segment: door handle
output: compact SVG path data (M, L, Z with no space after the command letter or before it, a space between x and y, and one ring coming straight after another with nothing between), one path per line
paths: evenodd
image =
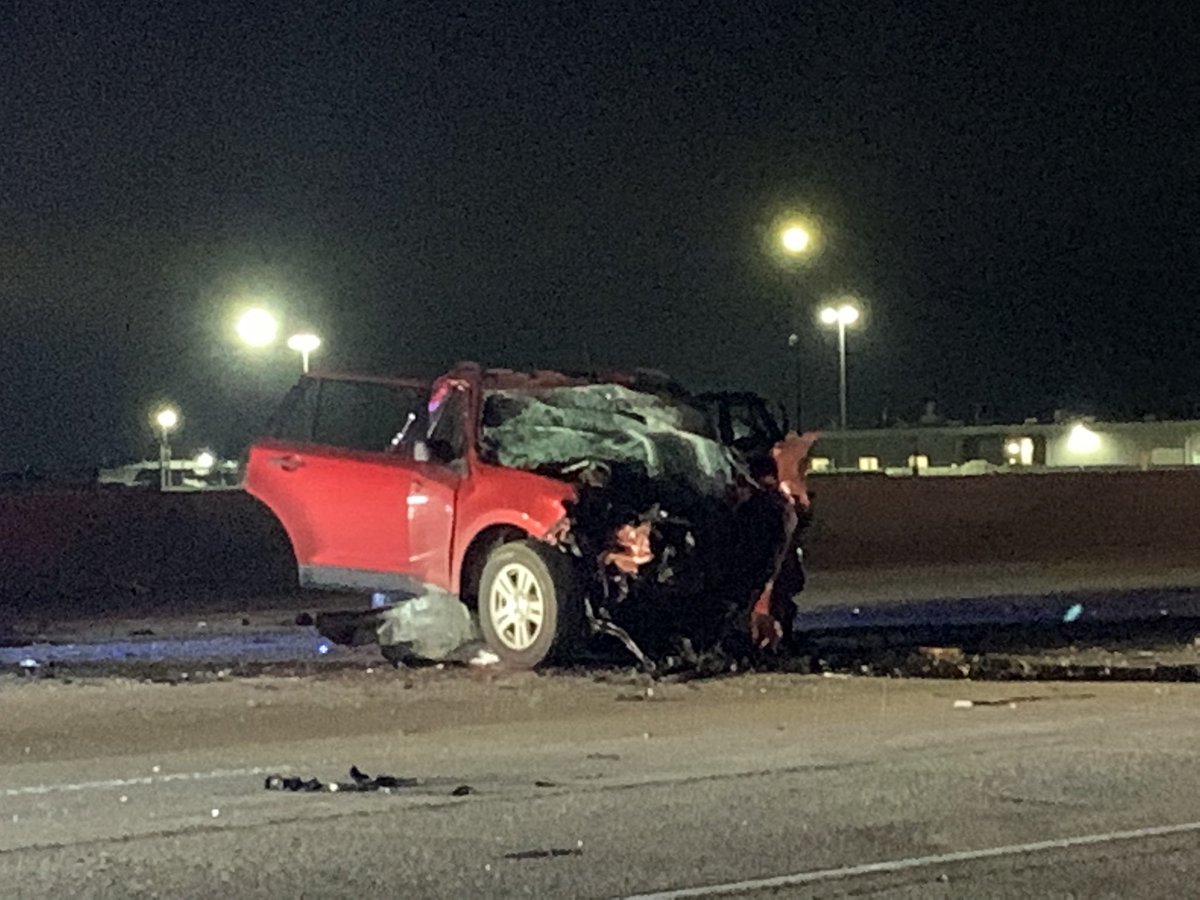
M304 466L304 461L302 457L291 454L287 455L271 457L269 463L288 472L295 471Z

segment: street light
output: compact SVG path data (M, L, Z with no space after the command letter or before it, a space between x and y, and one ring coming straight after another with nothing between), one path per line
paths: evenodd
M847 300L835 305L824 306L819 312L820 322L828 327L836 326L838 331L839 365L839 392L840 430L847 430L847 386L846 363L846 328L858 322L861 316L860 310L855 302Z
M794 224L785 228L780 235L780 241L784 251L792 255L803 255L811 248L813 241L811 231L805 225Z
M166 491L170 483L170 463L171 455L169 441L169 434L179 425L179 414L172 406L165 406L158 409L153 416L153 420L158 429L159 445L160 480L160 490Z
M274 342L278 331L278 321L270 312L261 308L251 308L241 315L235 327L238 335L242 342L251 347L265 347Z
M793 217L777 220L774 228L776 257L793 264L807 263L818 252L818 232L809 220ZM802 431L803 383L803 351L800 333L794 332L789 334L787 343L793 358L793 404L794 426L797 431Z
M319 337L310 333L302 333L291 336L287 342L288 348L301 354L302 370L306 375L309 371L309 355L320 347L321 341Z

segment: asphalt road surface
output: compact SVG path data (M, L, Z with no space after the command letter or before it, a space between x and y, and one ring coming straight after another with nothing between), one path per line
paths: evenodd
M877 896L902 897L1075 896L1196 896L1200 864L1200 687L1186 684L1012 684L755 675L659 686L627 675L538 676L481 670L406 672L380 668L288 678L235 679L169 686L115 678L76 681L0 678L0 894L6 897L384 897ZM289 793L263 789L271 772L344 780L349 766L419 780L392 793Z

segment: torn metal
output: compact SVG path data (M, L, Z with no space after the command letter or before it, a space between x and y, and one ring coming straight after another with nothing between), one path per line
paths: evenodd
M568 481L576 488L576 498L550 539L577 558L586 588L587 611L592 633L616 637L651 671L651 657L683 638L704 647L733 633L744 635L753 647L776 650L790 631L795 608L791 598L804 587L799 539L810 507L804 477L815 434L787 435L754 470L743 470L727 448L704 433L686 406L613 384L554 388L537 392L497 391L489 394L484 412L485 444L496 462Z

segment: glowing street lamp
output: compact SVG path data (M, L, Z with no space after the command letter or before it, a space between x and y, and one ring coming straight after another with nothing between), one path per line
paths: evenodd
M301 354L303 373L307 374L309 370L309 355L320 347L321 341L317 335L309 333L302 333L291 336L287 342L288 348Z
M847 385L846 362L846 328L858 322L861 317L861 312L857 303L847 300L834 305L828 305L819 310L819 318L822 324L828 327L836 326L838 331L839 365L839 418L841 431L847 430Z
M170 483L170 464L171 454L169 440L169 434L179 426L179 412L171 406L165 406L158 409L153 416L153 421L158 430L159 442L160 482L160 490L166 491Z
M262 308L253 308L246 311L238 320L235 327L238 336L242 342L251 347L265 347L273 343L278 332L278 322L274 315Z
M163 407L154 415L154 420L165 439L168 433L177 427L179 420L178 412L173 407Z
M805 225L793 224L781 231L780 240L781 246L786 253L795 256L802 255L808 252L813 244L813 237L811 231Z

